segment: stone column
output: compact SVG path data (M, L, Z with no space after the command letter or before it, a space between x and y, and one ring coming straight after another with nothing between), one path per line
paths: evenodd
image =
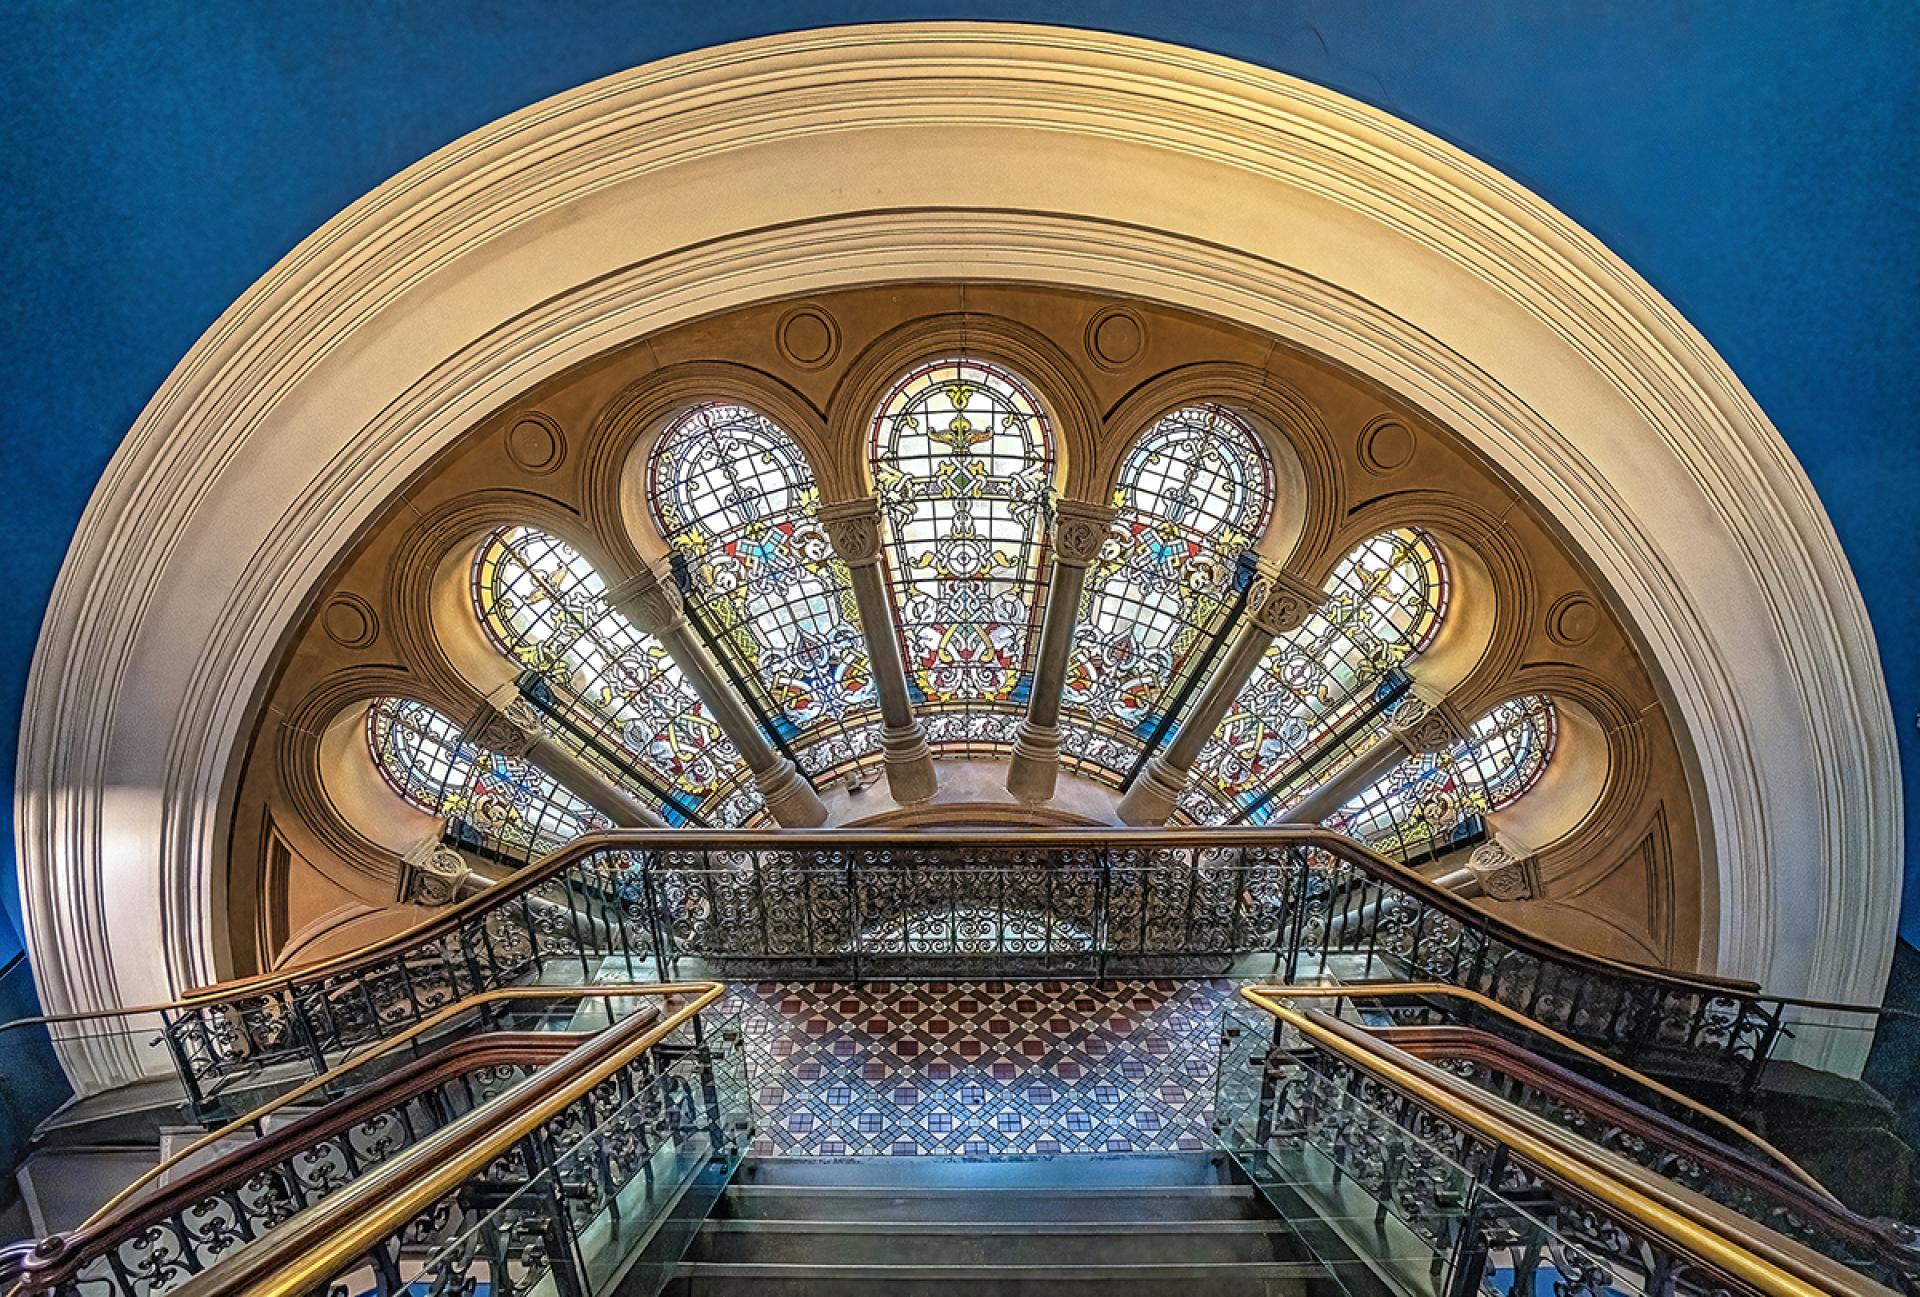
M773 748L687 621L681 596L670 575L664 579L651 567L607 591L607 603L642 631L658 639L746 763L775 821L783 827L813 827L826 822L827 809L791 761Z
M1163 825L1175 809L1191 775L1192 766L1260 662L1275 637L1298 628L1326 597L1323 590L1286 573L1256 576L1249 592L1241 625L1227 653L1177 729L1172 744L1150 760L1116 807L1120 819L1131 826Z
M599 770L549 736L541 726L539 714L510 684L493 693L469 722L464 733L473 743L508 756L525 758L550 775L562 787L607 817L617 828L664 827L663 819L610 782Z
M1299 803L1275 821L1288 824L1319 824L1355 797L1392 771L1402 760L1451 747L1466 736L1467 728L1454 707L1444 697L1428 698L1417 685L1391 711L1388 728L1357 758L1309 791Z
M1027 712L1015 735L1006 787L1019 801L1035 803L1051 800L1056 789L1059 759L1059 718L1065 674L1089 567L1105 542L1118 509L1071 499L1057 502L1052 548L1052 571Z
M822 504L818 515L838 556L847 565L881 712L884 766L892 798L902 804L924 802L935 794L937 783L929 750L909 696L905 670L881 566L881 513L877 499Z

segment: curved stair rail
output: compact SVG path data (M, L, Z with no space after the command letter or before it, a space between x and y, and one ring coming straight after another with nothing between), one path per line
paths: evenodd
M1503 1291L1531 1292L1550 1275L1556 1291L1813 1297L1817 1294L1884 1294L1889 1290L1827 1258L1491 1095L1444 1069L1410 1056L1356 1025L1287 1002L1295 987L1245 987L1240 994L1258 1012L1228 1019L1217 1111L1224 1145L1270 1195L1297 1195L1324 1208L1357 1194L1376 1205L1371 1235L1389 1223L1431 1250L1435 1291L1478 1292L1492 1271L1502 1271Z
M710 1030L702 1015L725 993L723 983L705 982L660 988L686 997L653 1023L624 1023L583 1044L524 1083L447 1125L176 1289L177 1297L246 1292L254 1297L350 1291L403 1292L420 1283L437 1292L548 1290L578 1296L611 1290L650 1246L676 1257L686 1241L673 1227L699 1224L709 1204L697 1200L701 1187L717 1193L737 1165L748 1126L746 1082L737 1029Z
M1438 1064L1514 1104L1809 1247L1894 1290L1920 1297L1920 1240L1911 1226L1864 1216L1771 1163L1703 1136L1699 1131L1656 1110L1625 1097L1506 1038L1483 1030L1456 1026L1403 1026L1375 1030L1375 1035L1409 1056Z
M73 1231L0 1249L0 1290L12 1297L44 1292L156 1297L446 1124L558 1059L602 1029L625 1023L632 1031L659 1018L662 987L640 984L586 988L511 988L468 998L195 1141L136 1179ZM569 1030L503 1029L505 1020L537 1005L553 1006L533 1018L564 1012ZM604 1027L583 1029L576 1010L596 1000L605 1008Z
M684 961L717 974L860 977L914 975L1278 975L1292 981L1422 978L1472 989L1600 1050L1649 1070L1739 1090L1753 1084L1799 1008L1873 1024L1877 1009L1768 996L1746 981L1659 971L1570 951L1531 935L1342 836L1310 827L1251 830L811 831L627 830L592 835L364 950L300 968L220 984L145 1010L163 1017L165 1042L196 1110L206 1113L221 1090L267 1066L292 1063L320 1072L342 1051L379 1039L469 994L524 983L671 976Z

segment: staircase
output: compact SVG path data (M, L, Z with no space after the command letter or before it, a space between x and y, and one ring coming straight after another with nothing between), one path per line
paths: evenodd
M668 1297L820 1297L840 1293L935 1297L1097 1293L1108 1297L1317 1295L1349 1292L1223 1158L1204 1154L1163 1154L1125 1157L1080 1156L982 1161L925 1158L759 1159L746 1162L704 1225L666 1290Z

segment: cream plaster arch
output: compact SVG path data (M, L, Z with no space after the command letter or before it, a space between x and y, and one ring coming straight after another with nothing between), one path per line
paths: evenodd
M1722 360L1646 283L1572 222L1497 172L1402 122L1314 85L1208 54L1109 34L995 24L906 23L790 34L692 53L590 84L484 127L397 176L326 224L241 297L183 360L129 432L85 513L50 602L25 701L16 801L17 842L33 968L49 1012L138 1002L213 976L222 898L213 894L239 750L280 645L357 529L435 454L486 414L569 365L695 316L745 303L902 279L1017 280L1143 298L1226 318L1330 358L1425 408L1528 490L1609 588L1657 671L1692 754L1719 968L1794 994L1877 999L1890 956L1903 846L1892 720L1865 610L1828 520L1788 448ZM134 1074L141 1059L111 1042L66 1042L62 1057L83 1089ZM1862 1041L1809 1060L1856 1066ZM929 153L941 167L896 166Z

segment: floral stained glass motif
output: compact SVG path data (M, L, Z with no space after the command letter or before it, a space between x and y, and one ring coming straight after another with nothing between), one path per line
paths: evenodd
M563 540L532 528L515 526L496 531L481 545L474 571L474 602L484 627L503 654L545 678L562 713L555 737L575 740L585 756L635 792L650 782L673 792L680 804L696 807L709 823L737 823L743 811L736 793L747 777L743 761L662 646L606 605L604 581L587 560Z
M367 739L376 767L401 798L432 815L462 819L489 840L530 856L544 855L582 835L611 827L603 815L559 786L546 772L523 758L510 757L475 746L451 720L433 708L414 701L390 697L377 700L367 708Z
M819 495L811 468L790 435L759 413L737 404L711 403L687 411L663 432L650 459L650 498L656 523L681 564L689 610L768 722L791 744L809 775L832 775L878 757L877 706L869 659L846 566L835 554L818 520Z
M909 684L920 694L927 710L1019 712L1028 683L1029 656L1037 625L1038 575L1047 520L1052 462L1050 429L1037 401L1019 380L1001 368L982 361L948 359L920 365L895 382L882 404L872 429L871 462L876 491L888 521L892 593L906 655ZM928 740L938 743L951 727L929 721Z
M1447 750L1409 758L1326 820L1325 825L1356 838L1386 856L1407 859L1444 846L1475 818L1512 804L1536 784L1551 760L1557 732L1556 712L1550 698L1530 694L1504 702L1472 723L1467 737Z
M1197 822L1218 822L1258 803L1249 821L1266 822L1307 791L1308 777L1323 778L1387 724L1384 707L1395 696L1382 682L1431 643L1445 614L1448 581L1441 557L1428 535L1404 527L1369 538L1345 558L1326 584L1327 598L1298 630L1277 638L1198 759L1190 788L1201 790L1182 805Z
M1196 405L1169 412L1141 434L1121 467L1113 500L1120 513L1088 577L1087 591L1068 656L1062 704L1070 739L1061 746L1067 765L1113 782L1125 777L1207 642L1218 633L1238 591L1237 568L1267 526L1273 502L1272 469L1264 447L1248 425L1219 406Z

